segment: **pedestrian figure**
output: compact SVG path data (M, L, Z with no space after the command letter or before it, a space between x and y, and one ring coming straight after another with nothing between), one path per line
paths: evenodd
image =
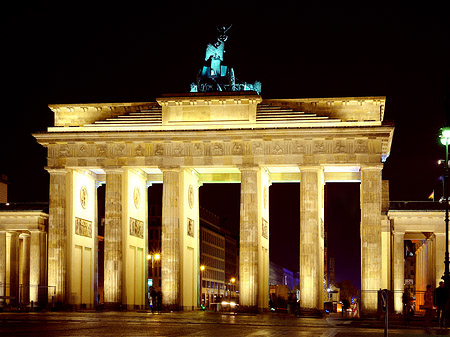
M158 291L157 296L157 308L158 312L161 312L162 308L162 292L160 291Z
M423 307L425 308L425 326L427 327L431 325L432 314L433 306L433 300L434 294L431 285L427 285L426 291L424 295L424 303Z
M446 327L446 323L445 319L446 313L446 305L449 298L449 295L447 290L444 286L444 282L442 281L440 282L439 283L439 287L436 288L434 296L434 304L436 305L437 309L437 319L438 323L441 328Z
M151 307L152 309L152 313L154 313L156 308L156 300L157 294L155 290L153 288L151 291L151 297L152 303Z
M405 290L402 296L403 310L404 321L409 321L410 311L410 297L409 290L405 289Z

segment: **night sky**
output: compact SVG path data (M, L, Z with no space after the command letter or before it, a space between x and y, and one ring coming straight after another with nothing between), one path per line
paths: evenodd
M48 175L45 170L46 152L30 134L44 131L53 124L53 115L47 104L67 103L153 101L164 93L186 93L202 64L207 43L216 41L216 25L231 25L223 64L234 67L237 78L247 82L262 81L262 98L293 98L363 96L387 96L385 120L395 123L394 139L390 156L385 164L382 178L390 180L391 200L425 200L434 189L438 199L442 192L439 177L442 173L435 161L444 157L444 148L438 144L438 130L446 124L446 81L449 71L449 30L448 10L423 3L394 8L377 1L374 5L346 6L337 1L332 7L314 2L264 6L258 1L235 7L226 2L215 2L204 7L193 5L178 7L175 2L168 5L133 6L123 3L102 7L98 5L61 7L60 3L12 5L3 21L3 89L3 106L1 118L0 172L9 177L9 201L48 201ZM330 184L327 188L327 217L329 233L329 255L336 257L336 280L352 279L359 288L359 184ZM293 270L298 270L299 204L299 184L273 184L270 190L270 231L271 259ZM199 192L202 204L218 214L227 228L236 230L239 217L239 184L222 186L220 195L215 185L204 185Z

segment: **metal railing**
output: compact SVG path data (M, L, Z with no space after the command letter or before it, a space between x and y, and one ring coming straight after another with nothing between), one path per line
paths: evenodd
M22 309L28 307L34 308L38 307L42 308L48 306L48 297L55 293L56 287L54 286L49 286L35 285L0 283L0 308Z

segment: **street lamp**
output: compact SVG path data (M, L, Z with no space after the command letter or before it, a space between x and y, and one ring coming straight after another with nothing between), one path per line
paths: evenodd
M233 291L235 291L234 286L234 285L236 281L235 277L232 277L230 280L231 283L230 288L230 297L232 300L233 296Z
M203 303L203 289L202 278L202 274L205 269L205 267L204 265L200 265L200 306L202 310L205 310L205 307Z
M155 253L153 254L148 254L147 257L148 260L151 260L152 264L152 270L154 267L154 261L159 261L160 259L160 255L159 253Z
M147 289L148 293L147 295L149 304L151 304L153 311L155 304L155 300L156 300L155 296L151 296L157 293L155 291L156 284L154 266L155 261L159 261L161 257L159 253L149 253L147 256L147 260L150 261L151 259L151 284L150 282L150 278L148 278ZM151 291L149 290L154 289Z
M445 165L444 182L443 180L444 187L444 191L445 211L445 221L446 241L445 262L444 260L445 268L443 277L445 288L450 289L450 285L449 256L448 246L449 242L449 217L448 212L449 214L448 185L449 170L448 159L448 147L450 143L450 127L446 127L441 129L440 141L445 147L445 155L446 153L445 161Z

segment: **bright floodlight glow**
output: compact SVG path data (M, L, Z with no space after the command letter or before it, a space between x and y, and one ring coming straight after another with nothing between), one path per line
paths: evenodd
M450 128L446 127L447 128L442 128L441 131L440 140L443 145L445 145L450 144Z
M202 266L201 264L200 269L202 272L205 268L205 266L203 265Z
M157 260L161 259L160 258L160 253L159 255L158 253L154 255L154 259Z
M233 278L232 277L230 281L232 282L230 283L234 283L236 281L234 277Z
M152 255L148 254L147 257L147 258L149 261L152 257Z

